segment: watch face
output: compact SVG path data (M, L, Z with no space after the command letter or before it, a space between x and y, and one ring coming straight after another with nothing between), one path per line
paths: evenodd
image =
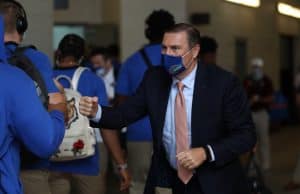
M121 171L119 170L124 170L128 168L128 166L126 162L125 164L121 164L117 165L118 170Z

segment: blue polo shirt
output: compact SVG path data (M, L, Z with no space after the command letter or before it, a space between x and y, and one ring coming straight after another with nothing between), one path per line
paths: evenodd
M50 169L57 171L60 171L76 173L91 175L97 175L99 172L99 151L96 145L96 152L93 156L83 159L66 162L51 162L51 166ZM101 78L98 77L93 73L89 70L85 70L82 74L78 82L78 90L82 96L97 96L99 100L99 104L106 106L108 105L108 98L106 93L105 86ZM71 80L77 67L73 67L75 68L61 69L54 70L54 75L55 77L59 75L65 75L71 78ZM64 79L58 81L66 88L70 88L70 85L68 81Z
M120 95L129 96L133 95L136 91L142 80L145 72L148 68L148 67L139 51L137 51L127 59L121 67L118 78L117 83L116 89L116 93ZM152 141L152 130L150 124L149 117L144 117L144 118L132 124L127 127L127 141ZM146 53L152 64L152 65L156 66L161 64L161 44L155 44L149 45L144 47Z
M58 127L53 119L54 117L62 123L64 122L62 113L58 111L52 111L48 114L37 95L34 83L23 71L7 64L0 63L0 89L0 159L1 157L0 164L1 177L0 186L0 193L19 194L23 194L21 183L19 179L20 165L20 146L21 142L26 148L41 158L46 158L50 157L52 153L56 151L64 136L64 127Z

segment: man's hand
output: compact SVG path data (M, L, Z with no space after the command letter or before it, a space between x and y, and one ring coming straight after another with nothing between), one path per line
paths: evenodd
M62 112L66 115L67 110L66 99L64 95L60 93L49 93L48 96L49 96L49 100L48 111L57 110Z
M50 93L48 94L49 98L49 104L55 104L66 103L66 99L64 95L58 92L54 93Z
M87 116L91 118L94 118L96 116L98 109L98 97L89 97L85 96L80 99L79 106L79 110L82 115Z
M204 163L206 161L207 157L205 151L205 149L201 147L202 148L194 148L177 154L177 156L176 156L179 163L181 165L186 168L190 170L192 170L198 167Z
M120 185L120 191L124 191L128 189L129 189L129 188L131 184L131 177L129 172L128 169L121 169L120 171L119 169L120 178L121 178L120 182L121 180Z

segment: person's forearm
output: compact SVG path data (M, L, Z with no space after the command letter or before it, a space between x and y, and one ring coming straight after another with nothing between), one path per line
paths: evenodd
M56 110L62 112L64 115L66 121L67 118L67 107L66 96L65 98L64 94L58 93L49 93L49 98L48 111L51 112L52 110Z
M117 164L122 164L126 163L126 159L125 159L123 151L121 147L118 132L119 134L119 132L115 130L101 129L101 134L104 142L107 148L112 155L112 156L114 160Z

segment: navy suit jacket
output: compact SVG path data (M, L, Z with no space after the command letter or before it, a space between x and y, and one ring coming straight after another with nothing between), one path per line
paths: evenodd
M194 171L197 177L204 194L245 194L249 192L243 170L238 160L240 155L252 149L256 142L256 138L250 111L245 93L237 77L230 73L216 66L210 65L203 65L199 63L197 70L194 88L194 93L192 107L192 139L191 146L194 148L204 146L208 144L212 147L215 157L215 162L206 162ZM145 194L154 194L154 188L157 186L174 188L173 182L176 174L167 161L162 139L165 116L172 80L171 76L165 71L163 67L152 67L146 72L143 80L135 95L131 97L123 104L116 108L103 107L102 113L102 117L99 123L102 128L121 128L149 114L151 124L153 131L153 153L151 165L145 189Z

